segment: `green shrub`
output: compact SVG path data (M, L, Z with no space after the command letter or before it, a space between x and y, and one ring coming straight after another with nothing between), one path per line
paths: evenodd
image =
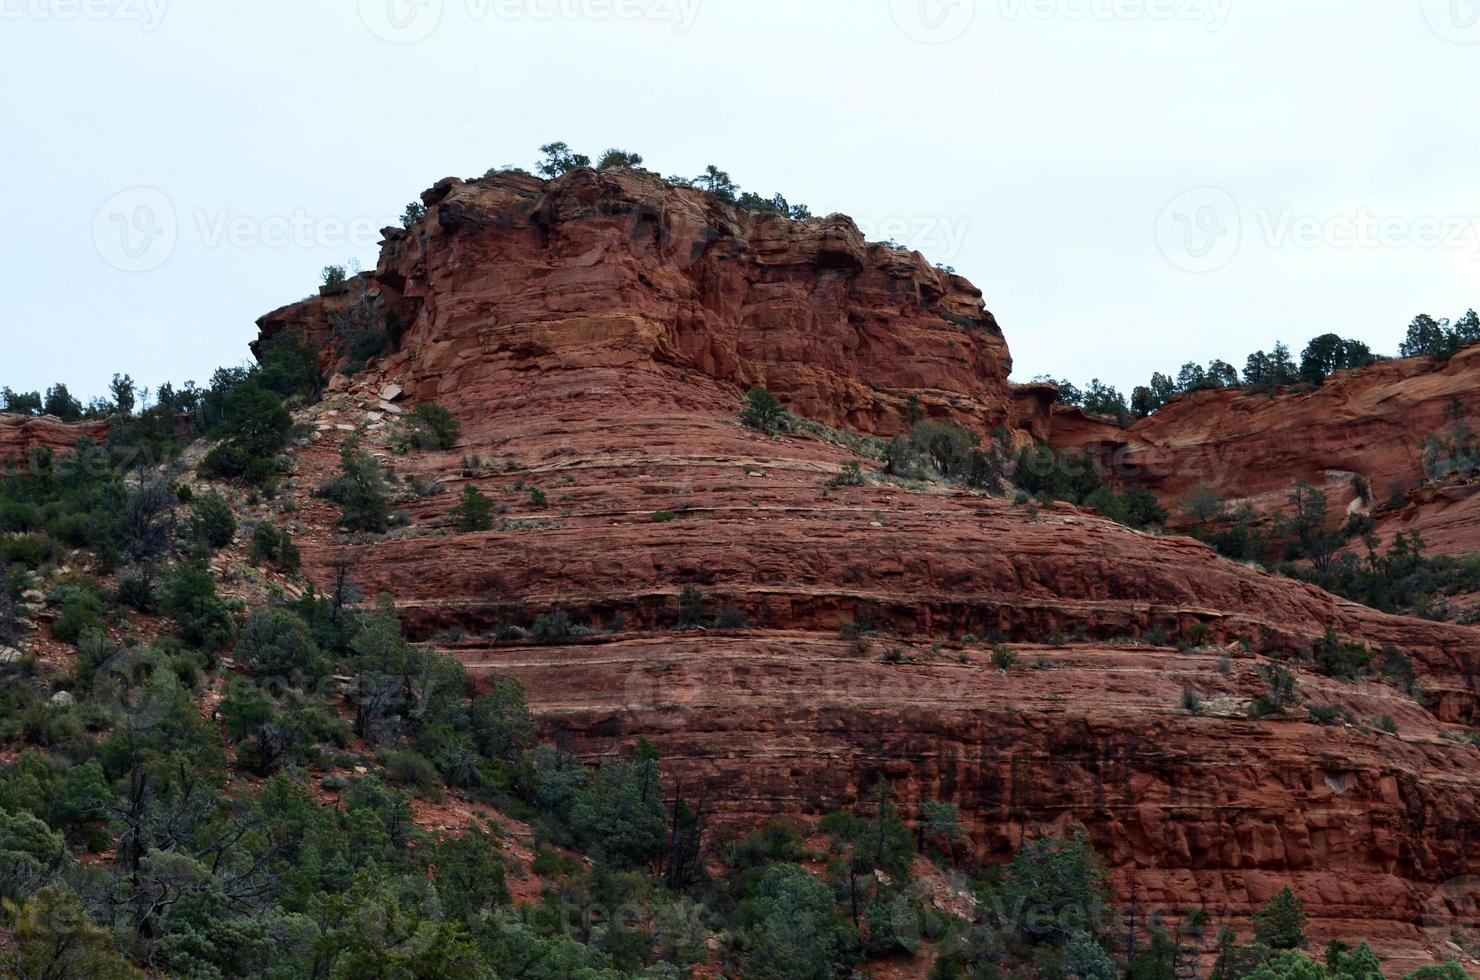
M744 905L741 918L747 925L740 935L742 974L747 977L824 980L837 976L857 958L858 937L854 929L839 916L829 888L800 866L785 863L773 865L758 882L753 896Z
M221 437L221 442L207 454L200 466L203 475L228 479L239 479L251 484L262 485L271 481L281 470L279 455L287 445L292 426L292 418L277 395L260 384L255 377L233 387L223 400L223 421L213 428L213 433Z
M866 482L860 465L855 459L845 462L842 471L828 481L828 485L837 487L852 486L863 486Z
M1357 643L1342 643L1338 638L1334 628L1328 627L1324 635L1313 644L1312 652L1318 666L1330 676L1346 680L1353 680L1365 674L1374 660L1374 654L1367 646Z
M497 675L489 680L489 693L474 700L469 709L469 729L478 751L488 758L508 762L516 760L533 747L538 730L528 708L521 682L514 675Z
M1299 703L1298 686L1295 675L1286 667L1271 663L1265 663L1258 667L1259 675L1266 685L1266 693L1250 705L1250 717L1260 718L1270 714L1281 713Z
M101 604L94 604L79 599L67 601L60 606L57 617L52 624L52 633L54 638L65 643L76 644L84 632L104 629L106 625L102 617Z
M557 608L550 613L537 616L530 631L533 638L541 643L559 643L571 638L573 626L569 613L563 609Z
M391 751L386 754L384 762L386 777L391 783L409 787L422 796L439 796L442 788L442 778L436 767L422 755L409 751Z
M23 534L0 538L0 565L15 564L31 570L36 570L50 562L55 554L55 545L49 536L43 533Z
M1098 929L1108 910L1108 895L1105 874L1083 832L1067 838L1041 838L1021 846L1003 873L991 907L1012 910L1012 921L1003 924L1014 927L1029 942L1061 945L1076 933Z
M597 171L604 171L610 169L629 169L639 167L644 162L641 154L626 151L616 148L608 148L597 161L596 166Z
M955 424L929 420L917 422L909 431L909 442L916 453L928 460L942 479L950 479L958 475L969 454L977 445L979 438L975 433Z
M57 542L76 548L88 547L105 536L100 532L97 521L91 513L64 513L52 517L47 524L47 534Z
M367 453L362 450L357 439L350 438L340 447L340 472L319 490L319 494L341 505L340 525L349 530L383 534L390 524L389 501L384 480L378 463Z
M1324 706L1308 705L1307 708L1311 722L1318 725L1328 726L1337 724L1341 719L1342 712L1339 706L1333 705Z
M115 596L117 602L141 612L150 613L156 609L156 598L152 576L146 569L134 568L123 571L118 575Z
M450 511L449 516L460 531L466 533L489 531L493 525L493 505L490 499L469 483L464 488L458 504Z
M239 665L249 673L258 677L294 678L318 675L318 650L308 627L300 617L287 610L267 608L252 612L237 638L233 653Z
M777 434L782 427L786 414L780 403L770 392L760 387L755 387L748 392L743 401L739 416L741 423L747 427L771 435Z
M565 854L545 844L540 844L530 868L534 873L544 878L570 878L581 870L581 862L574 857Z
M195 498L191 504L192 514L192 529L196 537L208 547L214 550L229 546L234 541L237 530L236 516L227 500L218 493L210 492Z
M991 658L993 665L1004 672L1012 669L1018 663L1018 654L1002 644L994 645Z
M1421 967L1406 976L1403 980L1469 980L1469 974L1458 964L1452 961L1441 965L1431 964Z
M234 626L229 610L217 593L214 579L204 561L192 560L177 565L167 577L161 600L161 609L175 621L178 634L187 644L210 653L220 652L229 645Z
M272 564L287 572L295 571L300 567L301 557L287 530L280 530L269 522L264 521L257 524L253 530L248 557L253 564Z
M807 859L803 833L796 825L780 819L771 819L756 830L732 844L725 855L726 862L730 867L741 870L763 867L777 862L798 863Z
M701 629L706 624L706 615L703 594L693 587L687 587L680 592L677 626L679 630Z
M1303 905L1295 896L1290 886L1286 886L1254 914L1255 941L1275 950L1290 950L1303 947L1305 943L1304 931L1308 921L1303 909Z
M35 503L8 500L0 502L0 532L27 532L41 530L45 525L45 517L41 508Z
M668 523L676 520L677 515L674 511L668 510L658 510L652 516L652 523Z
M460 434L460 421L448 410L436 402L417 405L407 417L404 423L405 436L412 442L423 449L451 449L456 443Z

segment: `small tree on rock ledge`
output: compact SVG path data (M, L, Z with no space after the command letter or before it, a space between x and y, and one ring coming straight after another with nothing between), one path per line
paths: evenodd
M493 507L491 500L470 484L465 487L459 502L452 510L449 515L461 532L477 532L490 530L493 525L492 515Z
M750 390L745 397L740 413L740 420L745 426L774 436L779 432L785 416L785 411L775 396L762 387L755 387Z
M1254 916L1255 937L1257 941L1277 950L1297 949L1306 945L1304 932L1307 922L1302 903L1296 898L1291 887L1287 884L1284 889L1268 901Z

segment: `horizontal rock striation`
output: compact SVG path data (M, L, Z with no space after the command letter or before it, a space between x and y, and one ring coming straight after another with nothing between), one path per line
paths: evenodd
M461 657L474 677L517 673L541 722L593 758L624 751L640 736L656 742L683 793L739 824L775 815L810 817L853 803L879 778L892 783L907 813L930 798L959 802L975 856L1002 859L1025 835L1082 823L1111 867L1119 898L1180 912L1196 905L1242 918L1289 881L1307 904L1317 936L1371 937L1395 970L1431 959L1480 900L1480 751L1450 737L1475 720L1480 630L1385 615L1225 560L1191 539L1141 534L1068 506L1036 508L946 487L892 483L844 437L762 436L735 420L744 387L762 382L802 415L871 435L899 431L912 409L1022 438L1047 435L1050 388L1007 385L1007 347L974 287L907 254L865 243L844 217L799 222L747 213L647 174L577 172L550 184L516 174L440 183L425 196L429 214L409 231L389 233L377 271L262 319L263 337L289 329L333 347L332 315L367 299L399 323L400 346L301 415L316 430L285 489L309 577L325 589L342 565L366 595L392 594L414 633ZM339 441L352 429L408 483L441 489L401 500L408 526L381 538L345 537L313 489L334 471ZM1347 640L1396 645L1414 662L1423 703L1378 679L1348 684L1320 674L1298 654L1329 626ZM397 408L435 399L459 415L463 436L452 449L396 451L386 385L405 389ZM1278 654L1294 670L1301 699L1351 719L1319 727L1303 705L1255 722L1248 706L1266 691L1260 672ZM494 499L496 530L458 534L447 514L468 483ZM578 629L547 644L508 636L559 609ZM679 630L682 590L701 593L706 627ZM866 486L836 485L847 462L862 463ZM1018 656L1010 670L991 663L997 641ZM1261 442L1232 440L1252 465ZM1270 457L1287 477L1299 453ZM1382 454L1373 475L1402 468Z
M1243 389L1210 390L1180 398L1124 430L1070 407L1054 407L1051 440L1055 446L1093 450L1123 483L1145 487L1174 509L1202 482L1238 503L1248 503L1263 516L1288 507L1288 496L1300 480L1327 490L1334 520L1359 503L1352 479L1360 476L1369 486L1381 536L1389 540L1397 530L1419 530L1436 553L1459 554L1480 552L1480 527L1474 516L1480 481L1457 485L1445 479L1446 451L1425 452L1431 435L1452 446L1480 427L1480 347L1465 349L1443 364L1427 358L1396 360L1335 374L1319 387L1288 389L1275 396ZM1436 496L1423 489L1430 483L1449 484L1447 491Z
M38 452L65 453L73 447L79 438L87 437L100 441L108 429L105 422L68 423L52 416L35 417L0 412L0 465L23 465L33 460Z

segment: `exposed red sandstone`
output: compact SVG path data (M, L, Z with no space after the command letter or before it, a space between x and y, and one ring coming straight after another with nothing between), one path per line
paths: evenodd
M100 422L66 423L52 416L33 417L0 412L0 465L28 461L37 451L67 452L83 436L99 439L106 433L106 423Z
M538 717L594 756L618 751L641 735L657 741L673 774L731 820L820 813L851 803L872 779L890 778L908 809L932 797L960 802L978 857L1003 858L1025 832L1082 822L1113 869L1119 897L1177 909L1198 905L1242 917L1289 881L1306 902L1318 936L1371 937L1396 970L1426 960L1479 897L1480 752L1442 737L1475 717L1480 630L1383 615L1317 590L1222 560L1196 541L1140 534L1069 507L1033 510L957 490L826 486L852 453L816 439L762 437L734 421L743 387L763 382L802 414L874 434L898 431L911 393L930 411L985 431L1001 424L1047 435L1045 390L1007 385L1006 347L972 287L906 255L863 244L845 218L798 223L740 213L699 192L668 188L649 175L576 173L551 185L518 175L437 185L424 224L389 236L377 272L263 319L264 335L290 328L327 340L329 310L366 290L407 327L402 348L304 416L321 426L320 440L299 453L292 489L308 575L323 587L340 561L366 593L389 592L422 637L458 627L467 637L446 643L476 674L510 670L524 679ZM1344 685L1295 664L1303 696L1363 721L1391 714L1401 734L1305 724L1303 711L1255 723L1246 717L1263 654L1294 651L1330 626L1349 639L1397 644L1417 662L1428 707L1383 684ZM447 493L405 504L413 526L383 539L343 540L310 490L333 470L340 425L360 430L403 476L442 481ZM440 400L463 419L463 440L450 451L392 454L376 393L387 379L405 386L409 401ZM602 629L595 636L555 646L492 643L491 631L559 606ZM501 530L476 535L451 532L445 514L468 481L501 503ZM711 610L743 610L747 629L673 633L679 590L700 588ZM1022 664L1007 674L988 666L990 650L965 635L1013 642ZM1136 642L1161 633L1206 644L1188 654ZM839 638L839 625L864 620L881 634L859 645ZM1280 480L1301 471L1302 453L1269 450ZM1275 436L1227 439L1250 465ZM1188 686L1208 700L1202 718L1180 707ZM517 462L465 475L462 459ZM1400 470L1387 449L1362 473Z
M1054 408L1051 440L1056 446L1092 449L1105 459L1123 482L1146 487L1175 510L1197 484L1205 483L1238 503L1248 503L1265 516L1287 507L1290 492L1300 480L1328 491L1334 521L1358 500L1352 477L1365 478L1374 498L1381 536L1390 538L1396 530L1419 530L1434 553L1480 553L1480 526L1476 520L1480 483L1407 497L1437 474L1426 472L1423 445L1432 434L1451 440L1474 426L1464 420L1480 418L1480 348L1468 348L1443 364L1424 358L1397 360L1336 374L1316 389L1286 391L1276 396L1237 389L1205 391L1181 398L1126 429L1069 407Z
M1012 364L1000 329L969 280L930 266L919 253L865 241L852 219L839 215L801 221L741 210L704 191L673 187L647 171L579 171L551 183L513 172L466 182L449 177L422 195L429 214L409 230L389 229L377 271L261 318L262 337L293 329L327 351L334 348L329 316L365 289L404 329L403 352L383 364L406 379L410 396L476 412L494 388L570 363L673 378L689 371L742 386L764 384L803 416L867 433L899 431L912 394L927 412L988 428L1012 422L1045 434L1047 400L1037 388L1014 395L1007 380Z

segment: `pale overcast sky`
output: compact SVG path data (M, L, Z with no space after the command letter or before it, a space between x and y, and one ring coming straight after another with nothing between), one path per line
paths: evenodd
M1469 0L514 0L0 0L0 55L5 153L1 158L0 383L27 390L65 379L82 396L99 395L115 370L146 384L208 378L215 366L243 361L257 315L312 292L325 263L374 263L376 230L438 178L533 162L539 144L560 138L593 155L611 144L643 153L653 170L691 175L716 162L745 187L849 215L974 279L1003 325L1022 381L1038 373L1130 386L1190 359L1242 361L1249 350L1334 329L1390 353L1415 312L1455 317L1480 301L1480 132L1473 103L1480 74L1480 2Z

